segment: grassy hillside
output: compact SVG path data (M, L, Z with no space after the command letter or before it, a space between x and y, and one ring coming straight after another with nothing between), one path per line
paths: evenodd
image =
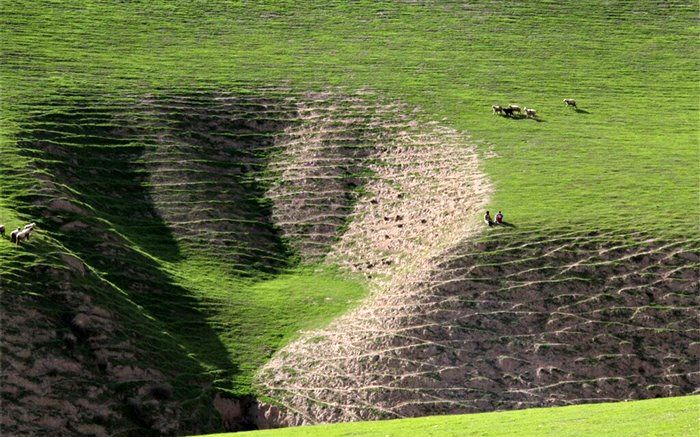
M39 116L26 122L20 135L23 159L31 158L37 173L42 173L61 187L53 192L48 188L9 189L22 178L10 171L3 175L10 194L7 206L25 196L36 204L16 208L30 217L51 216L42 226L64 237L63 244L116 285L132 292L132 298L153 316L165 321L169 331L181 333L180 340L196 351L198 358L231 377L231 371L245 382L233 384L239 394L247 394L253 370L298 330L329 318L363 295L363 284L329 270L296 268L296 262L266 218L268 207L261 202L263 194L241 176L227 177L225 171L242 165L248 159L245 148L229 148L226 161L208 160L201 169L192 168L195 155L180 142L171 149L153 144L152 125L141 126L134 118L147 116L114 99L102 103L80 97L69 106L64 102L58 113ZM185 116L185 120L175 119L175 135L196 137L195 116ZM221 332L228 351L205 344L211 334L209 323ZM197 230L212 222L222 222L212 236ZM192 307L215 313L211 322L203 324L202 315ZM229 134L241 128L233 123L224 127ZM49 213L35 206L47 200ZM181 115L176 108L166 116L177 118ZM111 248L104 238L116 239ZM9 230L17 221L6 220ZM142 159L143 150L154 150ZM219 195L220 202L206 200ZM220 205L232 200L236 202L230 206ZM191 324L205 330L199 333ZM203 201L209 207L201 211ZM172 141L188 141L176 137ZM179 169L178 162L187 163Z
M524 247L576 236L570 259L586 252L589 232L600 254L630 238L635 249L657 237L674 251L657 256L679 269L666 272L646 265L639 277L681 278L681 285L639 304L645 309L692 297L697 248L700 186L697 175L698 5L694 2L550 2L396 2L84 1L19 1L0 5L0 223L11 229L36 220L41 230L25 249L0 239L0 267L5 339L3 367L28 377L3 394L3 400L28 410L45 390L40 381L66 371L72 382L55 390L56 421L43 423L28 415L14 432L45 432L82 419L119 432L133 426L164 431L213 430L220 426L210 404L214 392L238 396L259 395L252 383L256 371L302 330L319 327L358 303L367 293L367 279L303 257L299 248L330 245L343 229L367 179L362 146L403 131L409 121L396 121L397 114L423 122L434 121L471 135L494 191L488 208L501 209L516 227L484 238ZM341 156L321 156L319 160L342 162L337 174L313 175L311 186L277 186L316 193L304 200L317 213L332 204L331 232L319 232L319 223L285 223L273 214L272 200L266 196L278 175L265 173L280 161L279 138L306 141L309 120L300 112L307 105L309 119L324 118L322 144L340 144ZM114 415L82 416L60 400L91 394L90 385L106 387L93 402L111 407ZM537 108L539 121L492 116L490 105L512 103ZM636 272L625 255L606 272ZM80 386L77 368L53 364L77 359L88 381ZM376 108L396 100L407 105L394 115ZM580 110L564 108L564 97L577 98ZM36 364L33 356L50 356L52 365ZM600 290L582 287L581 300ZM332 89L334 98L308 94ZM152 401L164 401L159 411L149 410Z
M128 425L119 419L119 412L139 425L161 431L213 428L211 402L214 392L240 396L250 395L253 373L277 350L304 329L320 325L353 305L367 293L361 280L328 266L299 265L298 255L283 241L270 219L270 207L251 174L262 166L266 154L255 155L270 144L271 134L257 133L245 126L259 123L239 118L256 105L245 101L223 108L205 96L202 103L195 99L183 110L176 101L163 101L160 107L139 108L133 101L76 95L52 102L58 109L32 112L23 121L14 146L4 148L9 158L1 165L2 221L9 231L31 220L38 222L40 230L26 245L16 247L5 237L0 242L5 349L3 367L20 373L45 361L26 381L10 378L4 400L46 418L47 414L32 409L33 398L42 394L37 384L48 377L73 378L75 362L96 372L83 383L53 390L55 403L48 416L70 417L73 432L85 432L75 411L65 399L93 385L107 389L102 399L114 399L99 425L123 432ZM65 422L42 423L36 418L13 430L21 432L65 426ZM226 119L220 133L209 130L203 147L201 123L220 122ZM41 333L55 333L35 344L26 338L28 324L38 339ZM153 409L152 402L175 401L177 405ZM163 116L153 122L153 110Z
M250 432L236 435L256 437L299 436L371 436L375 435L392 436L424 435L429 436L461 436L468 435L491 436L519 435L526 436L574 436L585 435L608 436L676 436L693 434L697 429L698 411L700 400L698 396L685 397L629 402L551 408L452 416L436 416L424 418L342 424ZM215 434L220 436L233 434Z
M339 85L350 88L370 87L424 108L431 119L446 119L453 127L469 130L486 151L491 148L500 158L487 161L487 168L498 189L492 205L506 210L517 222L538 225L561 221L627 227L656 227L674 233L696 222L698 189L692 162L696 162L697 90L697 5L691 2L593 2L583 8L576 2L530 2L520 5L487 1L462 3L342 2L333 3L259 2L133 2L114 4L100 2L14 3L3 5L5 117L22 114L24 105L36 106L35 97L43 98L62 88L100 90L132 95L158 88L238 87L253 83L273 85L285 82L306 88ZM508 120L490 116L490 104L511 102L538 108L542 122ZM561 100L567 96L578 99L581 112L567 111Z

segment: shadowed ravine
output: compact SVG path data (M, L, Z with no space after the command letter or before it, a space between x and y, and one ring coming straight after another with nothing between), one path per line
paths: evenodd
M28 171L16 175L27 191L15 197L14 212L39 224L39 232L28 244L2 253L3 355L4 430L13 433L195 433L326 422L470 412L687 394L697 387L698 317L694 291L698 286L698 240L660 240L646 233L512 227L485 228L479 218L494 189L481 169L479 152L467 135L423 119L420 112L368 92L305 92L270 87L250 92L155 93L124 100L108 95L65 96L48 102L21 121L15 143ZM360 284L369 286L369 296L358 306ZM292 311L293 304L304 310L301 318Z
M16 205L17 212L39 223L39 235L3 260L8 272L23 270L23 253L43 252L45 268L35 269L32 281L21 283L21 274L2 276L16 290L26 289L28 294L3 294L3 306L16 312L5 324L4 399L24 410L42 394L32 380L41 381L55 393L44 403L49 413L29 408L30 414L21 418L12 413L7 429L25 433L51 429L75 432L146 428L166 433L217 430L213 406L226 414L241 399L237 417L223 417L222 425L230 430L256 426L257 404L243 388L242 374L264 363L240 363L235 343L240 326L233 310L246 304L235 295L228 301L225 283L245 294L246 282L263 283L299 264L317 263L331 254L330 262L360 273L369 264L391 266L389 258L372 260L339 240L344 233L365 232L354 223L362 214L356 205L375 205L386 190L387 172L412 174L411 161L421 156L437 176L447 161L441 156L431 163L429 145L462 138L454 132L420 127L400 104L379 102L376 96L327 93L294 93L286 89L268 89L257 94L205 92L182 95L153 95L124 100L102 95L73 95L51 101L23 121L16 137L18 150L32 172L26 179L27 192ZM439 207L409 211L415 197L399 195L386 203L401 203L407 224L443 221ZM68 399L67 393L99 392L92 402L104 412L95 414ZM37 363L22 350L39 350L53 365L31 374L31 380L16 379ZM413 227L398 223L383 236L388 247L402 242ZM62 378L89 367L95 374L60 389ZM419 186L429 172L418 168L406 181ZM183 281L183 276L202 267L206 281ZM267 358L284 343L282 337L264 346ZM34 332L32 346L21 345L29 339L12 336L23 331ZM65 340L43 343L45 328ZM223 282L212 296L205 293L209 281ZM27 329L26 324L46 318L46 327ZM334 304L337 312L342 309L327 296L322 305ZM257 293L276 291L258 287ZM357 253L349 263L348 251ZM54 420L38 421L47 414ZM59 378L46 379L47 372Z

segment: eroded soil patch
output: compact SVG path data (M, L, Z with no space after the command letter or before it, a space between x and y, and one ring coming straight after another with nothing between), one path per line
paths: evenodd
M656 241L645 234L567 233L543 238L537 234L496 232L479 242L464 242L432 259L432 266L424 277L401 275L381 286L375 297L364 306L336 321L327 329L313 332L284 349L263 371L260 381L266 393L284 407L268 407L260 417L270 426L472 412L692 394L700 382L697 368L699 333L697 296L700 241Z
M1 263L12 276L3 276L5 288L16 291L3 294L4 337L3 364L3 401L18 406L3 412L4 429L17 433L106 432L131 428L166 433L200 432L253 426L263 408L250 399L227 399L221 393L231 390L231 380L239 372L222 337L231 337L237 321L222 321L217 310L228 305L225 289L213 297L185 285L166 268L188 259L205 260L235 279L269 278L302 261L338 263L380 285L400 268L409 272L409 259L424 260L444 246L450 237L474 227L472 188L478 186L476 154L464 135L432 125L421 127L401 104L379 102L376 96L327 93L295 93L287 89L265 89L256 94L205 92L182 95L154 95L115 101L103 96L76 96L46 105L56 110L38 111L25 121L16 143L31 172L27 192L17 197L17 213L39 223L40 235L21 248L14 248ZM433 224L442 228L437 237L417 238ZM28 255L36 252L51 254L39 261ZM219 424L214 407L224 416Z

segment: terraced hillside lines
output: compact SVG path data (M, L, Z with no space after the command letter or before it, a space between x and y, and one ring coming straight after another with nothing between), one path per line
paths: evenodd
M373 176L364 187L365 195L359 199L347 230L332 249L328 259L353 271L363 273L372 283L372 298L361 307L336 321L326 330L311 332L279 353L260 373L259 382L264 393L299 414L287 417L274 406L260 405L256 421L261 426L274 426L282 424L300 424L304 421L362 419L353 407L339 413L343 406L334 404L337 408L322 412L317 418L303 409L306 402L334 403L333 399L308 395L328 382L328 390L350 391L353 384L344 377L357 377L359 382L366 377L361 366L354 369L361 374L345 375L334 359L327 360L326 354L337 354L351 360L365 355L368 350L352 350L355 334L362 331L364 341L377 345L378 339L403 339L402 320L404 314L419 314L429 301L423 290L412 282L424 280L435 267L435 256L458 242L477 233L478 213L487 201L491 188L479 167L476 151L464 135L436 125L418 128L414 123L408 123L377 147L377 153L370 167ZM369 400L361 400L358 407L377 411L383 408ZM305 372L302 385L297 384L296 371ZM314 344L328 348L325 352L313 353ZM292 393L290 398L279 393Z
M208 410L206 397L195 400L205 389L204 369L187 355L173 339L162 335L163 325L149 317L120 290L97 276L77 257L68 253L66 249L44 237L35 234L30 244L31 250L16 254L4 249L0 261L3 273L0 282L2 305L0 332L3 338L0 355L2 398L2 431L6 435L57 434L63 433L101 435L124 433L143 427L169 434L180 429L214 429L215 418ZM180 375L188 375L186 388L177 383ZM177 373L173 373L173 367L165 364L177 362ZM189 399L190 407L182 408L184 399ZM138 334L133 331L133 326L139 326Z
M296 111L299 122L287 128L276 144L280 152L275 154L268 168L269 176L273 181L267 194L273 203L273 218L281 228L286 238L305 260L321 260L329 252L346 225L355 203L364 190L363 186L372 177L368 172L368 165L376 154L377 144L390 135L393 130L389 122L392 107L385 108L369 104L358 97L339 98L327 93L312 93L297 103Z
M626 232L629 222L619 219L621 212L634 217L639 227L677 236L684 234L678 225L695 226L699 212L696 168L687 164L698 160L696 124L698 84L697 2L649 0L611 3L607 0L590 0L585 6L577 2L434 1L418 2L376 1L341 2L197 2L178 0L131 3L24 1L5 2L1 29L4 108L11 119L41 102L42 96L60 94L63 88L100 90L121 95L137 95L165 89L181 95L205 86L220 89L254 87L249 84L291 84L301 90L322 90L330 84L355 89L368 87L394 99L421 106L429 116L459 130L469 130L478 144L491 146L501 158L488 161L485 167L497 187L492 206L505 205L519 222L536 225L560 214L591 230L601 220ZM536 107L543 123L491 116L490 105L512 103ZM565 109L562 98L577 98L581 112Z
M225 260L233 274L254 275L260 272L272 273L287 265L290 251L281 240L279 231L272 221L270 207L263 202L265 187L260 184L256 176L264 169L276 136L280 134L293 115L293 108L285 107L279 102L263 96L242 96L220 93L204 93L187 96L143 100L143 109L153 123L150 127L155 137L155 144L145 152L142 159L155 209L187 251Z
M408 276L421 277L430 265L430 259L457 241L474 235L480 230L478 217L492 190L488 179L481 171L475 148L469 142L469 137L439 125L423 126L410 122L381 144L374 163L369 167L375 176L365 187L366 195L353 214L355 218L332 252L330 259L354 271L361 272L371 279L373 274L404 284Z
M175 232L177 240L189 249L230 260L239 272L243 272L246 264L258 262L279 268L293 255L311 262L320 260L343 232L355 201L362 194L363 186L371 176L368 167L377 145L403 124L396 120L397 104L380 105L356 96L328 92L301 94L286 90L284 97L272 88L253 96L235 95L218 92L164 99L146 99L142 101L144 112L151 121L148 127L155 139L155 145L146 149L142 159L148 178L149 191L158 213ZM240 259L231 259L238 249L243 252Z
M215 406L229 428L250 427L255 404L251 379L255 371L302 328L316 327L354 303L365 291L354 271L379 284L414 255L418 260L472 228L479 201L483 204L486 191L471 192L482 184L475 152L464 135L435 125L422 127L403 104L383 102L372 93L304 93L270 87L251 93L203 90L179 95L164 93L119 99L101 95L64 95L24 118L16 135L16 155L27 167L2 175L23 192L12 203L12 213L38 222L40 231L28 244L3 250L2 270L16 272L8 286L18 294L3 294L3 306L19 311L9 319L6 367L11 383L2 400L17 403L7 427L14 432L72 432L135 429L168 433L215 429ZM31 408L36 383L18 373L40 365L33 378L71 375L86 368L87 380L60 389L60 376L47 385L57 393L49 421L37 422L38 410L20 418L21 408ZM54 344L38 362L20 349L24 331L37 333L33 351ZM420 240L407 225L428 229L428 221L439 224L444 236ZM99 413L81 405L65 393L74 389L100 405ZM44 251L50 261L34 260L33 254ZM23 285L21 270L36 272ZM35 318L41 326L27 328Z
M18 271L18 280L11 282L2 297L3 308L14 308L19 316L29 312L37 317L15 317L6 332L34 332L38 342L8 342L8 349L23 359L2 368L9 378L22 378L25 372L44 360L55 365L40 368L30 376L43 380L36 391L19 384L19 391L5 393L2 401L18 405L16 410L7 412L6 431L12 433L42 433L95 432L102 435L109 430L148 429L171 434L177 430L212 428L216 419L211 407L212 368L226 375L235 370L221 341L208 324L195 295L174 282L155 258L143 250L149 250L168 260L180 256L176 240L151 206L149 194L141 184L145 177L138 160L149 140L142 127L122 122L130 104L114 100L108 105L79 97L73 105L56 101L59 110L39 113L26 120L18 139L19 150L36 178L24 193L24 201L15 204L16 211L40 223L36 237L21 247L7 245L3 250L3 265ZM38 252L48 254L46 261L32 260ZM40 410L43 401L50 412ZM24 355L35 348L36 354Z
M311 333L283 350L265 369L261 379L267 395L282 407L270 407L261 414L269 426L460 413L682 395L695 392L700 383L697 361L700 356L700 331L697 292L700 282L700 240L671 241L657 240L642 232L632 234L573 232L543 238L535 232L505 230L487 235L477 242L465 242L434 258L429 274L405 284L405 289L387 288L364 307L341 318L327 329Z

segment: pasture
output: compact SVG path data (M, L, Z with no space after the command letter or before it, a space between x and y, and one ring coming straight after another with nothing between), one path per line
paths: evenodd
M385 359L413 360L416 347L435 342L440 362L406 388L431 400L403 410L402 402L343 409L353 420L507 408L498 402L522 402L505 396L446 394L444 350L484 352L483 344L509 344L509 353L530 359L536 344L554 345L543 360L555 367L574 359L602 362L604 376L571 370L570 380L591 390L589 401L683 395L692 384L692 359L681 349L662 354L662 345L696 346L699 195L697 2L522 2L386 2L20 1L3 3L0 16L0 221L9 231L35 221L38 225L28 244L18 247L0 238L0 263L5 345L3 367L22 375L2 397L18 411L33 411L11 425L14 432L87 431L91 425L114 432L143 429L182 433L223 430L220 415L211 404L215 394L297 408L310 423L328 416L327 405L364 405L375 383L355 376L384 374ZM326 377L305 383L344 385L348 398L326 393L303 394L298 384L312 368ZM43 378L52 381L55 421L39 422L44 414L33 406ZM512 372L511 388L539 391L544 384L527 365ZM369 325L402 344L407 356L385 357L385 344L362 336ZM452 321L473 316L485 317L477 326L462 322L453 330L402 336L428 320L446 329ZM503 211L512 228L477 228L484 210ZM494 116L493 104L536 108L537 118ZM408 198L389 201L368 189L378 180L387 192L402 189ZM607 339L592 346L575 335L601 326ZM491 323L520 327L534 336L519 343L508 328L483 328ZM93 393L87 413L58 401L83 397ZM391 224L406 216L391 232L368 219L379 210ZM553 393L551 405L561 405L583 387ZM494 367L491 361L473 369L478 384ZM391 251L384 246L405 240L418 243ZM548 396L536 395L525 406L543 406ZM472 344L474 330L494 337ZM374 361L364 368L352 360L366 355ZM483 386L471 387L459 378L462 389L482 394ZM537 320L517 319L521 305ZM549 336L571 331L573 337L555 341ZM377 296L388 299L379 310L371 306ZM577 108L566 107L564 98L576 98ZM337 351L347 341L358 349Z

